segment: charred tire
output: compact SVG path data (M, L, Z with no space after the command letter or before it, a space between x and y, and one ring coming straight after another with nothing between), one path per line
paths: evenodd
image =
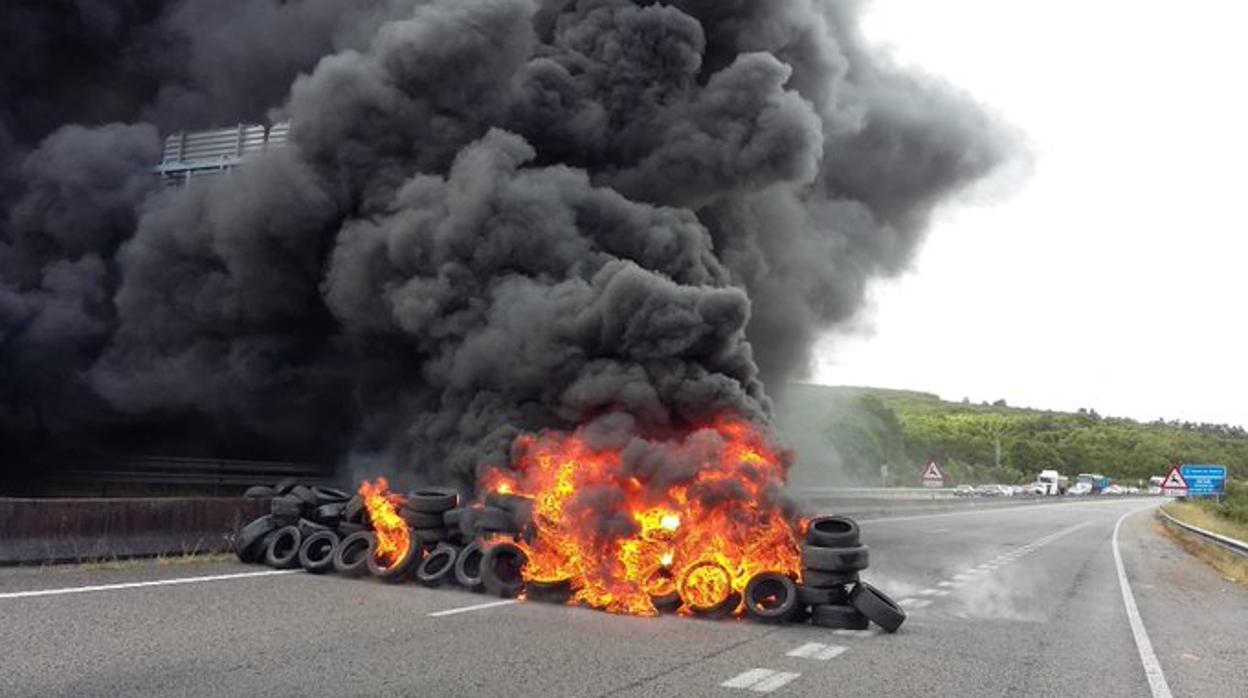
M346 521L356 523L363 523L363 518L365 510L365 505L363 500L358 494L347 501L342 512L342 518Z
M299 552L303 537L299 529L293 526L287 526L277 531L269 540L265 553L265 563L269 566L276 569L291 569L299 566Z
M331 487L318 487L310 488L320 504L342 503L348 501L352 495L343 490Z
M821 605L843 605L848 604L849 590L846 585L838 585L830 587L818 587L801 585L797 587L799 604L808 606Z
M297 498L289 495L272 498L270 505L270 511L272 515L285 522L292 523L300 517L303 506L303 502Z
M803 568L802 577L804 584L810 587L828 588L856 583L859 578L858 572L830 572Z
M673 591L665 594L651 595L651 601L657 611L664 614L676 612L681 606L683 602L678 592Z
M759 573L748 581L744 594L746 613L753 619L761 622L778 623L787 620L799 604L799 596L797 587L793 580L784 575L776 573Z
M869 626L868 618L851 605L818 605L812 607L811 623L815 625L833 629L866 630Z
M519 529L510 513L503 509L492 507L484 507L475 518L475 528L479 531L498 533L518 533Z
M457 582L462 586L471 590L477 590L482 587L481 566L484 554L480 543L474 542L462 549L456 559L454 574Z
M385 565L377 560L376 554L370 554L367 559L366 565L369 572L375 577L384 582L391 583L398 583L412 578L415 574L424 557L424 549L419 538L412 536L408 548L400 558L390 565Z
M491 545L485 550L481 562L481 581L487 592L506 598L511 598L520 594L525 586L521 572L528 560L527 556L521 548L513 543L502 542Z
M424 558L416 570L416 579L425 586L436 587L455 579L455 568L460 549L454 546L440 544Z
M838 548L855 547L860 545L860 528L854 520L841 516L825 516L813 519L809 522L806 539L810 545L831 548Z
M338 535L331 531L320 531L304 539L299 549L298 557L299 565L309 573L318 574L323 574L333 569L336 550L340 540Z
M414 512L433 513L441 513L456 508L458 504L458 492L452 489L444 488L422 488L409 492L405 507Z
M570 578L556 581L544 582L529 581L525 585L525 594L530 601L555 604L567 604L571 599L574 592Z
M259 485L250 487L243 493L243 498L271 498L276 494L272 487Z
M401 518L412 528L424 529L431 528L441 528L445 526L445 522L441 513L428 513L413 511L405 507L400 512Z
M373 558L376 545L376 539L374 533L366 531L352 534L341 540L335 552L333 565L336 572L349 577L359 577L368 571L368 560Z
M869 551L867 546L863 545L855 547L833 548L815 546L807 544L803 546L801 553L803 566L809 569L832 572L856 572L867 568L869 561Z
M343 510L345 506L341 501L337 503L323 504L315 509L312 518L317 521L325 524L336 522L342 518Z
M742 600L741 594L733 590L724 600L712 607L704 609L690 609L695 617L707 619L721 619L727 617L733 613L740 604Z
M266 537L278 528L279 524L271 514L254 520L240 530L235 539L235 551L240 561L249 564L261 562L266 548Z
M904 610L885 594L866 582L859 582L850 593L849 603L863 615L890 633L896 632L904 622L907 616Z
M277 482L273 487L273 489L276 495L285 495L291 492L298 484L297 480L294 478L286 478Z

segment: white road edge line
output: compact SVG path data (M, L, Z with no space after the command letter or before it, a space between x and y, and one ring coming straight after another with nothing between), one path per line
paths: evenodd
M481 610L510 605L518 603L518 599L507 599L498 601L484 603L429 613L428 617L442 617Z
M1122 515L1117 521L1114 527L1111 545L1117 573L1124 603L1140 659L1143 666L1154 698L1171 698L1172 694L1155 653L1139 612L1126 574L1119 547L1119 531L1122 523L1128 516L1144 509L1138 509Z
M25 598L128 589L176 585L282 575L304 572L301 568L294 570L274 570L206 576L186 577L149 581L48 589L0 593L0 600Z

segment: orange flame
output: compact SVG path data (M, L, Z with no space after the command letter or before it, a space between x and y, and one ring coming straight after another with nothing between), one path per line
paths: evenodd
M757 427L740 419L724 418L677 441L652 444L674 458L697 466L672 483L644 482L648 476L627 474L619 450L594 450L586 441L566 431L520 436L515 443L515 473L487 472L481 481L484 491L507 491L533 499L534 533L519 543L530 558L523 575L529 581L572 581L576 601L614 613L652 615L657 613L650 597L679 591L686 612L714 607L735 591L741 592L751 577L766 570L798 576L801 562L795 527L768 495L784 483L787 466Z
M374 484L365 481L360 485L359 494L364 500L377 541L375 557L380 562L388 566L402 559L411 545L410 533L407 524L397 512L406 500L400 495L390 492L388 482L383 476Z

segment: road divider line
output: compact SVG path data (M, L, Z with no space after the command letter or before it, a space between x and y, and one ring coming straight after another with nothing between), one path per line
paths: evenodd
M845 652L848 648L837 645L827 645L823 643L811 642L796 648L786 653L786 656L824 661L829 660L838 656Z
M442 617L472 612L511 605L518 603L517 599L507 599L503 600L478 604L429 613L428 617Z
M753 686L777 673L773 670L764 668L753 668L742 673L733 678L721 683L720 686L728 688L749 688Z
M267 570L263 571L204 576L186 577L147 581L60 588L0 593L0 600L62 595L166 586L180 585L251 578L285 575L304 571L303 570Z
M1144 509L1138 509L1122 515L1115 524L1111 541L1111 546L1124 604L1141 663L1144 668L1153 698L1171 698L1172 694L1160 663L1157 658L1137 607L1125 569L1119 547L1119 531L1124 520L1130 515Z
M750 690L756 692L771 692L787 684L800 676L800 673L792 672L776 672L771 676L756 684L750 687Z

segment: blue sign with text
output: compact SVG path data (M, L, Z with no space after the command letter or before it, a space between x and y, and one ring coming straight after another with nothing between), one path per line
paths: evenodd
M1227 471L1226 466L1214 465L1182 465L1181 473L1188 486L1187 495L1196 497L1203 496L1213 496L1225 494L1225 486Z

